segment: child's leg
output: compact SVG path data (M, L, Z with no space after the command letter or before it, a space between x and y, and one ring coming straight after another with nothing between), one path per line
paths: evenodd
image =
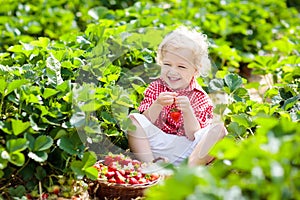
M136 130L128 133L128 139L129 147L134 154L140 161L147 162L152 162L154 159L149 142L145 133L142 127L141 126L134 117L131 117L131 119L136 128Z
M214 159L212 156L208 155L210 149L220 140L227 134L227 130L226 129L222 123L218 123L213 125L212 126L203 136L189 157L189 159L188 164L191 166L204 165L210 162Z

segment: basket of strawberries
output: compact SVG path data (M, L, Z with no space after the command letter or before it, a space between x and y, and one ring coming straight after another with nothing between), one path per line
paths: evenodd
M101 160L94 164L94 167L98 170L98 174L97 187L95 191L98 199L119 199L126 200L133 199L144 196L144 190L156 184L161 180L161 176L157 173L143 173L142 168L143 163L137 160L131 158L122 154L114 154L110 153L105 156L104 160Z

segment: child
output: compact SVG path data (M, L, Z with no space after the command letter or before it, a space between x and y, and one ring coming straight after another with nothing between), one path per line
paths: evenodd
M157 58L157 62L161 68L161 73L159 78L150 83L144 94L144 98L138 108L141 114L137 113L130 114L133 123L136 127L135 131L128 132L128 138L129 146L131 150L140 161L149 162L162 158L176 165L188 158L188 165L193 166L208 163L214 159L208 155L208 152L215 143L226 135L226 131L222 123L212 124L213 114L213 105L208 96L198 84L196 78L207 71L210 67L210 61L208 57L208 42L206 36L193 30L189 30L181 26L167 35L158 47ZM175 109L177 113L172 113Z

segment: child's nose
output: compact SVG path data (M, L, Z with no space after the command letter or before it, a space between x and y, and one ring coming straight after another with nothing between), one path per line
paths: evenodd
M175 67L170 67L169 69L169 73L173 74L177 74L177 71Z

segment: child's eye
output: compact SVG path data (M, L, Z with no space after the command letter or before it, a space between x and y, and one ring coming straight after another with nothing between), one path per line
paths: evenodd
M178 66L179 68L186 69L186 67L184 66Z
M163 63L164 66L170 66L170 64L168 63Z

